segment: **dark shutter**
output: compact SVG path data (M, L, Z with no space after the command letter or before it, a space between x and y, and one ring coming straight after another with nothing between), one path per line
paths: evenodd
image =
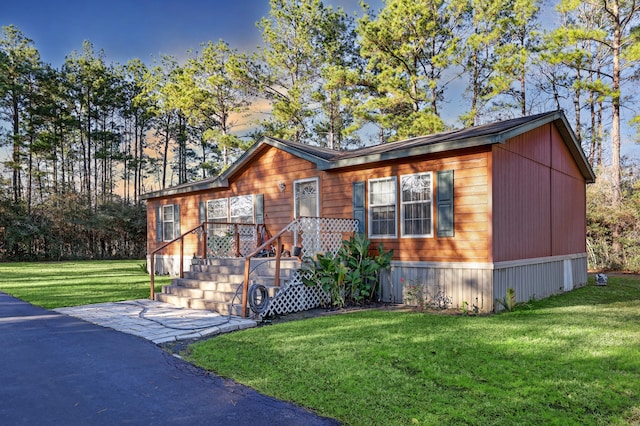
M156 239L158 242L163 241L163 231L162 210L162 206L158 206L156 210Z
M254 208L255 220L255 224L264 224L264 195L262 194L258 194L254 195Z
M437 237L454 237L454 175L453 170L446 170L437 173Z
M180 207L178 204L174 204L174 238L178 238L181 234L180 227Z
M199 223L201 224L206 221L206 203L203 201L202 200L199 204Z
M352 186L353 218L358 219L358 233L365 233L365 213L366 209L365 204L365 184L364 180L359 182L354 182Z

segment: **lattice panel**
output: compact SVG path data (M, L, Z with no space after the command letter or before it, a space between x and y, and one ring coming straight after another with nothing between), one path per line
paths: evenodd
M255 225L238 225L239 241L240 246L239 249L241 255L246 256L257 248L256 244L257 242L257 233Z
M257 235L255 225L243 224L216 224L211 226L208 235L208 241L209 255L215 258L236 257L235 242L235 236L236 228L239 235L239 250L241 255L245 256L256 249Z
M302 282L302 272L298 271L293 273L292 278L287 285L282 288L275 297L271 299L268 307L264 314L265 316L291 313L298 312L315 308L328 304L330 301L330 295L322 290L319 286L309 287Z
M335 255L340 248L347 234L351 234L358 231L358 221L354 219L330 218L301 218L299 221L299 230L302 235L302 247L303 255L312 257L317 253L323 253L330 252Z
M213 225L216 227L208 231L207 238L207 243L209 250L209 255L214 258L235 257L235 244L233 232L233 227L229 225Z

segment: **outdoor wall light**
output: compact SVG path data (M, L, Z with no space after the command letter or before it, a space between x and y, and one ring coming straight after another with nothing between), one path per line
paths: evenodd
M278 184L279 188L281 192L284 192L286 188L286 184L282 181L281 180Z

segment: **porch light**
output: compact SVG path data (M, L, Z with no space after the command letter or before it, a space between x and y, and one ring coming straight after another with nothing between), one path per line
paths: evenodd
M279 181L278 185L281 192L284 192L286 188L286 184L282 181Z

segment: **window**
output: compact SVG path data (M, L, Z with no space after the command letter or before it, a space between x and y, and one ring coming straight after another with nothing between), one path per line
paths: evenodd
M421 173L401 176L401 232L402 236L413 237L424 237L433 235L432 218L432 173Z
M397 237L396 222L396 198L396 177L388 177L390 178L375 179L369 180L369 237Z
M158 206L156 216L156 231L157 241L170 241L180 236L180 212L179 205L175 204Z
M254 208L253 195L247 195L245 196L239 196L230 198L230 221L233 223L254 223Z
M212 200L207 201L207 220L214 222L228 222L228 201L227 197L222 199L218 199Z
M221 223L225 223L229 222L228 217L228 199L226 198L211 200L207 201L207 221ZM226 234L228 226L224 225L220 225L208 224L208 234L221 236Z

